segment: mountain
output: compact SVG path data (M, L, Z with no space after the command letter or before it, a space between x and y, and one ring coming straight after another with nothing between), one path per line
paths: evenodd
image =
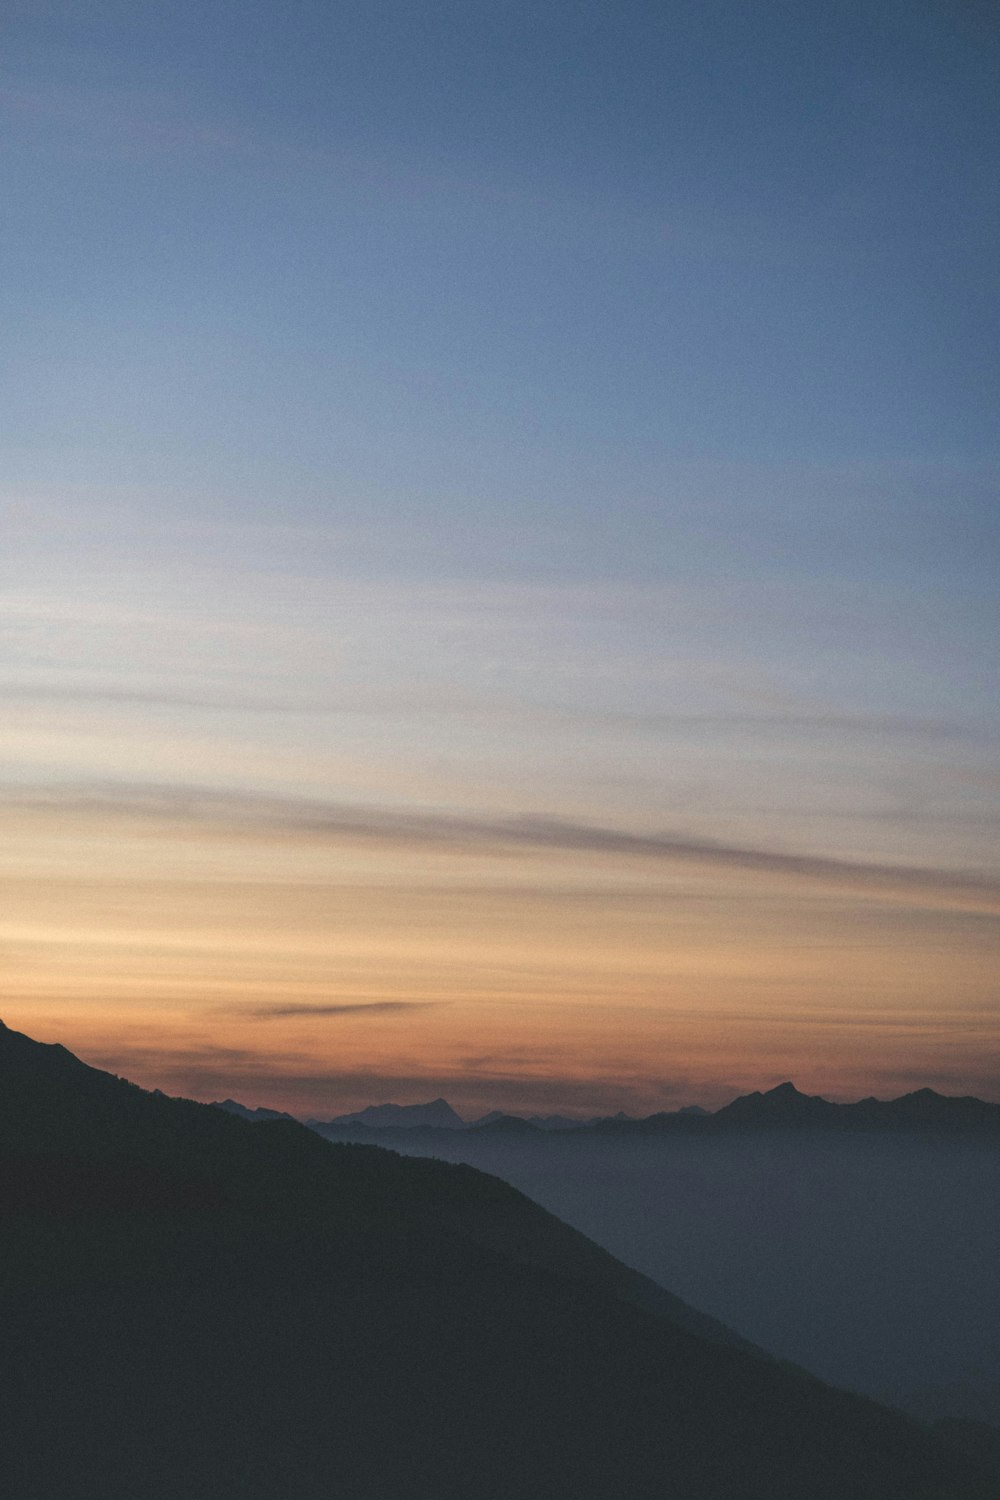
M377 1147L334 1146L289 1120L250 1123L225 1110L155 1095L0 1026L0 1376L4 1421L0 1491L19 1500L275 1500L324 1500L341 1493L359 1500L603 1500L607 1498L700 1500L986 1500L997 1493L997 1475L914 1421L771 1360L621 1264L500 1181L467 1167L401 1157Z
M438 1098L428 1103L402 1106L391 1103L369 1106L361 1110L332 1118L326 1123L334 1126L359 1124L375 1129L432 1127L438 1129L465 1129L465 1122L444 1098Z
M407 1106L382 1104L322 1121L310 1118L307 1125L334 1140L366 1140L366 1130L393 1131L481 1130L496 1126L512 1133L522 1125L549 1132L590 1131L605 1134L639 1134L709 1132L755 1129L815 1128L1000 1133L1000 1105L970 1097L948 1097L924 1088L888 1102L872 1098L841 1105L800 1092L790 1081L764 1092L754 1091L711 1113L697 1104L638 1118L624 1114L580 1120L555 1114L520 1116L494 1109L467 1125L443 1098L427 1104ZM253 1119L274 1117L277 1111L249 1111L230 1099L219 1106ZM387 1134L385 1143L398 1144Z
M576 1130L584 1127L593 1121L564 1116L556 1113L547 1115L530 1115L526 1117L527 1123L543 1130L556 1131Z
M539 1133L540 1127L519 1116L510 1115L494 1111L491 1116L485 1118L471 1128L479 1135L505 1134L532 1135Z
M714 1128L741 1125L832 1127L841 1129L963 1131L1000 1132L1000 1106L969 1096L944 1096L929 1088L923 1088L891 1101L868 1098L855 1103L837 1104L817 1096L808 1096L798 1091L791 1082L786 1082L765 1093L756 1092L736 1099L710 1117Z
M211 1107L221 1109L250 1122L259 1122L271 1120L293 1120L294 1117L284 1112L278 1111L264 1107L250 1108L235 1100L228 1098L222 1101L213 1101Z
M477 1129L507 1117L503 1111L495 1109L489 1111L482 1116L471 1121L468 1128L473 1129Z
M493 1124L498 1121L514 1121L521 1120L528 1125L542 1130L555 1131L564 1131L580 1129L593 1123L593 1119L579 1119L558 1114L518 1116L498 1110L492 1110L472 1122L468 1128L479 1129Z
M898 1130L993 1135L1000 1134L1000 1105L968 1096L944 1096L926 1087L891 1101L868 1098L853 1103L837 1104L819 1096L806 1095L787 1081L765 1092L754 1091L711 1113L694 1105L633 1120L623 1115L596 1120L587 1128L602 1133L652 1134L665 1132L709 1134L734 1130L783 1129L890 1131Z
M929 1088L923 1088L891 1101L868 1100L842 1107L859 1120L869 1118L891 1127L913 1127L948 1131L983 1130L992 1132L1000 1130L1000 1105L969 1096L944 1096Z
M463 1163L499 1176L626 1262L770 1350L831 1382L901 1407L924 1420L955 1418L1000 1426L1000 1282L995 1269L1000 1248L1000 1141L992 1126L965 1122L964 1108L942 1101L943 1123L933 1123L936 1103L905 1100L878 1104L870 1126L857 1106L837 1106L818 1120L752 1115L717 1125L712 1117L627 1122L566 1132L486 1130L393 1132L379 1138L403 1153ZM981 1103L968 1117L989 1120L992 1107Z
M765 1093L755 1092L738 1098L728 1105L716 1111L712 1117L717 1125L748 1122L774 1124L811 1124L832 1118L840 1107L820 1097L803 1094L790 1082L785 1082Z

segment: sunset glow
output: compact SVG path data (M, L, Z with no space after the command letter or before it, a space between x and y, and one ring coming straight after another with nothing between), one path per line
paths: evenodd
M651 1113L782 1082L843 1099L920 1087L1000 1099L1000 782L996 594L1000 464L996 443L995 78L986 48L943 7L818 8L626 5L613 25L585 6L416 7L349 7L237 8L95 6L57 35L22 14L5 61L8 197L18 229L1 284L9 366L0 511L0 955L4 1022L153 1088L317 1115L444 1094L457 1109Z

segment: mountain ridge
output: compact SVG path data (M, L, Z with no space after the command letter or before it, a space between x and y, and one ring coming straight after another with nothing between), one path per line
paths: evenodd
M347 1113L333 1118L328 1123L332 1125L361 1124L373 1129L392 1128L416 1128L424 1126L439 1129L466 1129L466 1123L444 1098L439 1097L431 1101L410 1105L400 1105L389 1103L368 1106L361 1110Z
M479 1500L542 1493L550 1500L597 1500L615 1492L650 1500L670 1489L690 1500L841 1500L986 1500L997 1488L991 1475L917 1423L762 1356L719 1327L713 1340L678 1319L701 1317L498 1180L475 1170L359 1146L332 1146L292 1120L247 1122L222 1109L152 1094L2 1027L0 1034L0 1186L8 1190L0 1268L8 1438L0 1462L7 1493L35 1500L105 1499L270 1500L281 1492L312 1500L343 1490L365 1500Z
M693 1104L637 1118L625 1114L576 1120L561 1116L522 1116L495 1109L468 1123L451 1110L457 1123L446 1128L467 1130L535 1128L539 1133L622 1132L641 1134L674 1131L711 1133L730 1129L775 1128L798 1128L886 1130L903 1129L1000 1132L1000 1105L967 1095L949 1097L926 1086L888 1101L870 1097L842 1104L799 1091L792 1082L786 1081L770 1089L741 1095L713 1112ZM392 1106L382 1105L324 1120L310 1116L305 1122L309 1127L332 1137L360 1126L375 1132L404 1128L395 1116L411 1111L406 1127L428 1132L439 1127L423 1113L431 1106Z

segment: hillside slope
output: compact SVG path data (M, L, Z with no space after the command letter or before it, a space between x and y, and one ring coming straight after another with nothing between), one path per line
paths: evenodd
M377 1148L331 1145L291 1122L249 1124L218 1109L152 1095L3 1027L0 1031L0 1317L3 1326L1 1490L18 1500L173 1500L267 1500L351 1495L356 1500L497 1500L683 1497L687 1500L841 1500L985 1500L1000 1487L919 1425L730 1343L716 1324L694 1333L685 1310L502 1183L466 1167L403 1158Z

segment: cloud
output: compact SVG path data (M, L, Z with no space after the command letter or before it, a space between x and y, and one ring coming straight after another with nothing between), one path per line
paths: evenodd
M888 899L953 906L1000 916L1000 878L948 869L865 862L758 846L729 844L694 834L663 832L641 833L532 813L508 818L246 794L196 786L89 785L84 787L15 788L4 794L7 805L185 821L222 832L228 828L297 835L311 839L346 840L485 855L515 850L625 859L782 878Z
M430 682L379 690L357 688L325 697L321 693L275 696L220 692L217 687L200 692L108 682L34 681L0 681L0 701L16 703L66 703L134 705L141 707L185 708L220 713L339 715L398 719L412 717L457 718L488 724L517 724L597 730L602 728L647 731L660 735L683 735L706 730L739 730L763 734L850 737L882 741L888 737L961 742L987 740L990 732L983 726L934 718L826 712L732 712L634 711L557 703L492 702Z
M445 1001L378 1001L374 1002L312 1005L308 1004L296 1004L256 1007L248 1013L257 1019L272 1019L298 1017L326 1017L364 1014L401 1012L426 1009L449 1003ZM244 1009L240 1014L248 1014Z

